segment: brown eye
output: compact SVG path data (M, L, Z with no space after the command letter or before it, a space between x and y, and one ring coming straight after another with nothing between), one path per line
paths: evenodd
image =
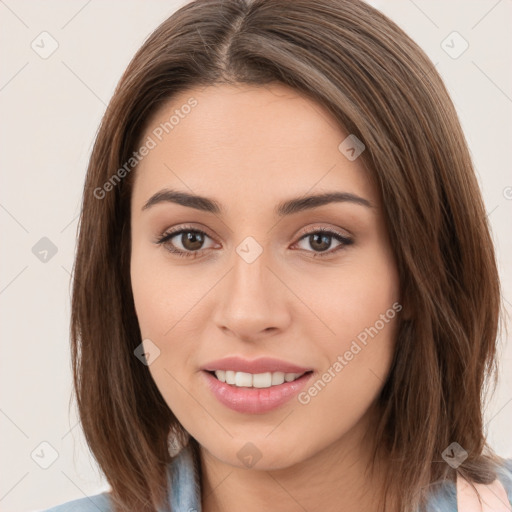
M316 251L322 252L328 250L330 246L332 241L332 237L323 233L321 234L316 234L308 235L309 239L309 243L312 248Z
M325 229L317 229L306 234L298 241L300 242L305 241L307 246L313 250L311 251L306 246L305 250L309 252L314 252L313 256L328 256L344 248L349 245L353 244L353 240L351 238L344 236L339 233ZM340 244L333 249L329 250L333 242L333 239Z
M204 242L204 237L202 233L198 232L186 231L188 232L182 232L181 236L180 241L182 245L186 250L195 251L200 249Z
M211 247L204 247L205 241L207 239L211 239L207 234L200 230L183 228L172 232L168 232L161 237L156 243L162 245L170 252L179 256L188 257L196 257L201 251Z

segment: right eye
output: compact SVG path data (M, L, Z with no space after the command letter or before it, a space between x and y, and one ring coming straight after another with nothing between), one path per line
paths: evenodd
M180 257L185 257L196 258L201 251L205 250L203 246L205 242L205 238L212 239L203 231L196 229L180 227L164 233L155 243L162 245L170 252ZM172 239L176 239L175 243Z

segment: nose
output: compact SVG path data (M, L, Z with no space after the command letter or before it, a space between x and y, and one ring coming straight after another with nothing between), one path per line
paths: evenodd
M277 273L264 251L256 260L249 263L235 252L231 269L217 287L216 306L214 316L214 322L222 330L245 341L255 341L284 331L289 325L291 316L289 308L291 295L282 281L276 275Z

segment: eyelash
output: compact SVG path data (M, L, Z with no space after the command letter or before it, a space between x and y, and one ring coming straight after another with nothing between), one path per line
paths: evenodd
M350 238L340 234L340 233L323 228L316 228L308 231L302 235L296 243L297 243L313 234L323 234L335 239L341 244L336 249L321 252L307 251L305 252L313 252L312 257L315 258L321 258L331 256L335 253L346 248L346 246L352 245L354 241ZM164 246L169 241L176 236L185 233L191 232L200 234L210 238L208 234L201 230L187 226L183 226L174 230L165 232L162 236L155 241L156 244ZM193 251L183 251L180 249L165 247L165 249L179 257L192 258L197 258L197 256L203 250Z

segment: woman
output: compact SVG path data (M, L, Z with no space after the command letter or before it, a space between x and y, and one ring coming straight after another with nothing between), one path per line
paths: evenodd
M462 130L443 83L429 59L392 21L361 1L198 0L187 4L162 24L144 44L125 71L103 119L87 172L75 268L72 317L72 352L78 408L87 441L113 491L69 503L51 510L182 511L356 511L467 510L481 499L485 510L511 510L512 463L494 455L484 440L481 394L494 370L500 306L500 286L485 211Z

